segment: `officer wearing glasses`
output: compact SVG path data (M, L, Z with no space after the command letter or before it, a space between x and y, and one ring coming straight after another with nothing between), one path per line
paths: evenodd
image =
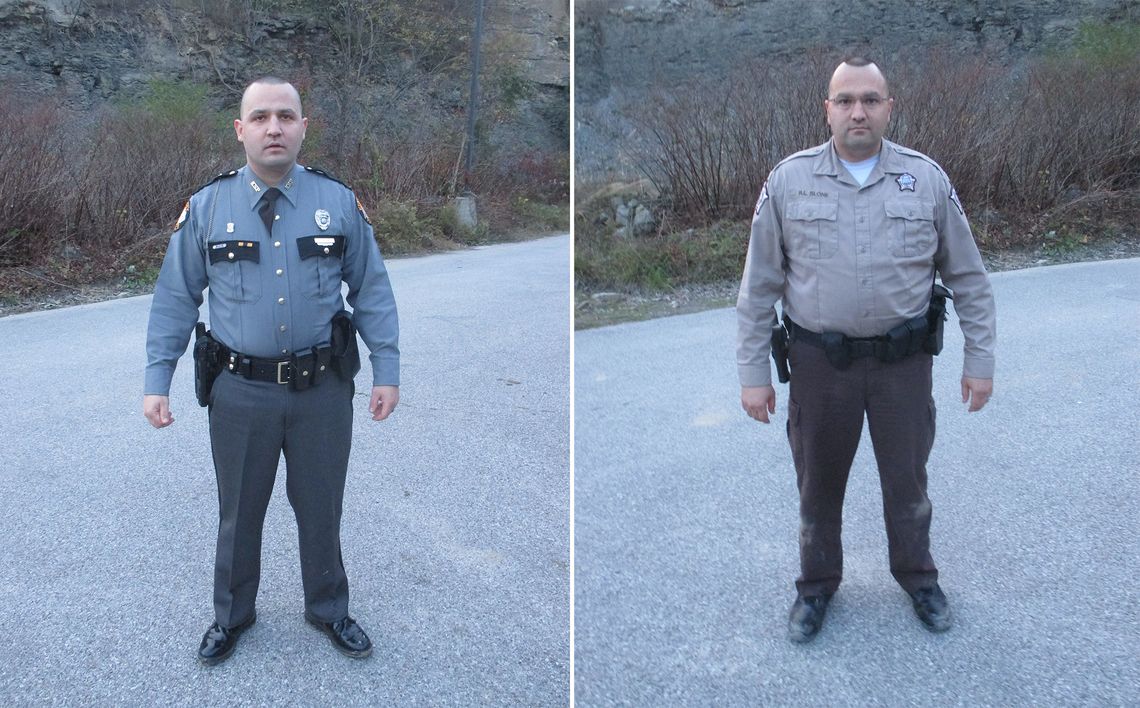
M854 56L835 68L824 105L832 136L828 142L795 154L776 165L762 189L752 221L747 259L739 294L737 354L742 406L751 418L766 424L777 406L768 360L775 336L787 337L789 370L788 433L800 497L800 572L789 620L789 639L803 643L817 636L829 602L842 580L841 516L847 478L866 419L881 480L891 574L911 598L916 615L931 632L950 628L951 614L930 549L931 502L928 497L926 464L935 434L935 406L932 396L932 356L942 344L930 345L941 326L929 315L936 274L951 291L965 341L962 399L972 413L985 407L993 388L996 315L990 284L962 206L945 172L927 156L883 139L894 102L879 66ZM777 322L776 301L782 301L783 322Z

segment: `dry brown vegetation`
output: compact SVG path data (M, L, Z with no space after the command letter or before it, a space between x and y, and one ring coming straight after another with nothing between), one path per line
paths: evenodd
M195 188L219 172L241 164L244 158L227 121L199 104L193 94L167 106L160 97L136 107L109 107L94 116L78 116L45 100L0 93L0 123L6 126L0 155L0 294L10 297L45 288L75 286L119 275L136 274L138 279L152 278L183 202ZM552 231L568 227L568 160L566 155L535 151L499 152L480 161L466 183L479 198L481 220L494 224L495 231L463 229L451 215L448 198L463 186L457 169L462 140L408 136L377 138L362 126L339 141L352 146L347 153L333 154L317 129L301 155L305 164L329 165L338 178L352 185L370 213L388 219L376 235L385 253L398 254L510 237L512 231L524 228Z
M1134 202L1140 185L1140 55L1132 63L1103 64L1077 58L1042 60L1019 75L987 64L980 59L933 51L922 61L913 61L893 74L890 88L896 102L889 138L935 157L951 176L958 191L974 213L995 209L1026 224L1080 204L1109 203L1124 206ZM783 156L827 139L821 96L834 61L817 58L809 63L815 80L803 81L803 67L756 63L722 85L701 84L655 96L653 109L644 112L645 131L653 137L641 153L646 172L657 182L674 212L695 221L746 217L767 174Z
M354 188L376 225L377 238L385 255L412 253L569 229L569 161L567 150L511 143L492 145L487 134L514 113L519 92L528 89L516 57L490 43L486 46L476 165L469 175L460 169L465 140L466 77L470 36L467 4L456 0L427 0L421 3L366 0L282 0L162 0L163 8L191 8L216 24L218 34L254 48L266 42L264 18L316 16L332 38L326 65L307 64L282 70L299 88L310 123L300 162L326 169ZM113 281L126 290L146 289L156 276L172 226L189 194L216 174L245 163L231 126L246 77L218 67L215 84L152 81L148 93L82 113L41 95L20 94L0 86L0 207L0 305L21 301L37 293ZM460 225L449 207L452 197L469 189L477 197L481 225L473 230ZM134 0L83 0L79 5L97 10L131 11L145 5ZM428 99L425 81L440 91L464 95L442 107Z
M884 66L896 104L888 138L930 155L944 167L961 196L983 251L1031 247L1072 248L1102 237L1135 238L1140 217L1140 28L1085 28L1081 45L1072 51L1038 58L1019 70L992 64L981 58L932 49L898 67ZM785 156L828 139L822 103L830 73L841 57L817 52L791 66L785 62L757 62L742 68L739 74L659 91L635 114L643 140L635 149L640 168L656 187L661 217L656 235L615 238L580 206L576 226L576 271L579 285L587 289L662 288L714 279L742 268L750 211L767 174Z

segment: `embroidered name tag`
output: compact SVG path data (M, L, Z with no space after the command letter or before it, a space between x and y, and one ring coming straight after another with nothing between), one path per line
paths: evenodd
M255 241L236 240L232 241L211 241L207 243L210 263L215 264L221 262L232 262L242 260L247 260L259 264L259 243Z
M301 259L305 259L313 257L329 257L342 258L344 248L344 237L340 235L330 235L326 236L310 236L297 239L298 248Z

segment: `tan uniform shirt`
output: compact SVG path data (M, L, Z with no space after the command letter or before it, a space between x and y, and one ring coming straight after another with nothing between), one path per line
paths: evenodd
M996 314L991 287L962 207L944 171L925 155L884 140L876 165L862 188L843 166L830 141L786 158L772 170L755 209L746 264L737 304L738 324L737 357L741 386L761 386L771 384L769 357L775 303L782 297L784 312L800 326L816 332L835 331L854 337L877 336L927 311L935 270L954 293L954 306L965 340L964 376L993 378Z

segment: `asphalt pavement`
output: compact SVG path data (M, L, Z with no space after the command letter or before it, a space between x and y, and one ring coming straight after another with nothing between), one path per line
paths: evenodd
M153 430L140 413L149 296L0 318L0 525L4 561L0 584L0 689L4 705L565 705L569 691L569 424L569 236L388 262L401 318L402 381L400 406L388 421L376 424L366 414L370 366L360 373L342 535L353 612L376 644L373 658L359 662L336 653L326 637L304 623L295 523L285 495L282 464L265 526L258 618L228 662L210 669L195 661L198 642L212 619L212 569L218 509L205 412L194 403L192 365L187 354L179 364L172 390L173 427Z
M798 520L795 478L786 437L787 386L777 385L778 411L769 427L750 420L740 408L734 351L736 319L733 308L578 332L575 341L575 662L578 706L838 706L959 705L1140 706L1139 545L1140 541L1140 259L1038 268L993 275L999 328L994 398L983 411L969 415L960 401L961 334L951 314L944 353L934 361L938 432L928 469L933 507L932 550L956 619L953 629L938 636L925 631L889 573L878 480L866 433L851 473L844 516L845 575L819 636L809 645L793 645L785 635L798 567Z

